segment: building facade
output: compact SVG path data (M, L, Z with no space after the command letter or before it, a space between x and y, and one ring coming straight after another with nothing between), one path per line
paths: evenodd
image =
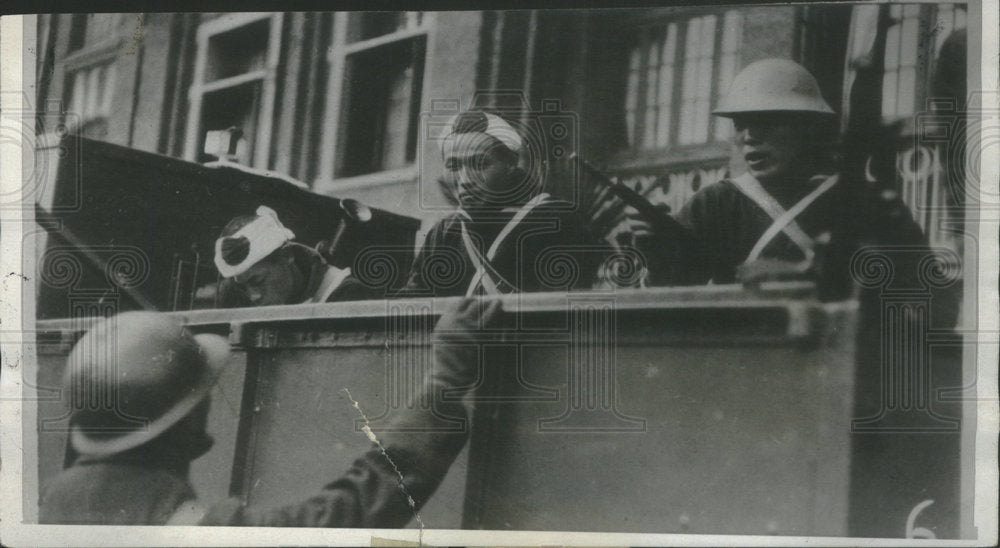
M568 122L553 125L545 145L550 161L572 150L609 174L676 210L699 188L741 168L731 157L730 125L710 113L735 74L745 65L768 56L798 60L816 75L827 101L841 113L846 127L852 112L878 112L884 121L911 120L926 107L937 58L946 39L966 22L964 4L912 4L875 6L821 5L679 7L635 10L554 10L434 12L59 14L39 16L39 103L61 107L69 127L88 137L197 162L215 159L204 152L206 132L234 127L246 138L234 157L251 167L279 172L301 180L315 192L351 198L430 222L449 207L438 183L440 157L429 121L436 115L483 104L562 116ZM950 199L937 150L913 145L914 124L908 123L899 146L898 178L905 198L936 244L951 238L941 228L941 204ZM850 91L866 68L878 72L873 92L853 104ZM593 210L588 191L578 193L581 206ZM601 227L611 238L620 228Z

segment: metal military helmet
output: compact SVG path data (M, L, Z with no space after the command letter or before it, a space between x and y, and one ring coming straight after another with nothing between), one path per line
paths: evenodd
M775 58L758 61L747 66L734 78L729 91L713 114L726 117L744 113L776 111L797 112L809 112L821 114L836 114L823 98L816 80L808 70L793 61Z
M99 322L78 341L68 358L65 382L71 405L70 443L81 454L99 456L119 453L152 441L189 415L208 395L229 355L229 345L223 337L209 334L192 335L178 320L164 314L151 312L126 312Z

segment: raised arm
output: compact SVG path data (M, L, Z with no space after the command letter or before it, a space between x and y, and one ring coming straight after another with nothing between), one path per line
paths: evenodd
M438 487L469 435L466 409L461 400L473 387L479 375L479 344L485 328L495 324L500 312L500 302L465 299L452 311L443 315L435 329L434 364L431 372L411 395L413 404L420 398L430 402L431 406L411 405L385 433L368 432L374 442L372 448L356 460L343 476L328 484L316 495L303 502L269 510L242 506L238 500L230 500L210 509L200 522L205 525L392 528L405 526Z

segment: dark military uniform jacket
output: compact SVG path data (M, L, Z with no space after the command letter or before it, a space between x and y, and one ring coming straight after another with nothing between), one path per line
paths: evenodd
M589 232L567 202L549 199L543 194L526 204L495 211L468 213L461 210L439 221L429 232L410 272L403 294L445 296L566 290L590 288L601 257L598 248L593 245Z
M698 191L675 217L689 232L689 241L681 248L680 257L665 257L660 250L668 248L656 241L655 236L639 242L639 247L648 258L653 285L720 283L735 283L737 266L744 263L775 219L739 187L739 181L726 179L704 187ZM819 188L829 180L827 176L818 176L791 186L786 194L772 197L787 212L813 192L822 191L809 205L794 217L794 222L808 239L813 239L824 231L832 230L844 221L844 185L833 184L827 189ZM783 230L776 233L761 249L758 257L791 261L803 261L808 258L801 244ZM664 273L673 272L674 279L664 279Z
M192 525L393 528L406 526L418 508L433 494L464 439L455 438L441 452L440 465L434 470L421 470L405 451L391 450L393 462L402 470L406 493L400 489L400 478L379 449L373 449L355 461L346 473L303 502L270 509L245 506L239 499L233 498L211 507L194 512L188 511L196 503L195 494L188 481L186 471L163 464L111 457L106 459L77 462L57 476L46 488L40 503L40 522L52 524L151 525L177 524ZM413 498L416 508L410 506L407 494Z

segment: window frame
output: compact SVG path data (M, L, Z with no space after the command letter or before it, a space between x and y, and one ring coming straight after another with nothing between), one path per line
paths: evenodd
M365 12L336 12L333 16L331 42L327 55L328 75L320 148L320 160L316 177L312 185L314 192L329 192L372 187L416 180L419 160L402 167L353 176L337 177L335 171L337 153L342 147L340 127L343 101L346 91L344 76L349 56L384 46L418 38L423 36L425 40L423 70L420 94L420 102L425 103L432 81L431 53L434 44L436 21L436 12L422 12L420 25L414 28L401 30L367 39L348 42L350 17ZM422 152L424 140L418 128L415 146L417 156Z
M91 71L102 65L116 65L116 80L110 83L114 88L111 93L117 91L117 79L121 75L117 73L122 68L117 66L120 48L124 42L121 36L117 35L93 44L85 44L66 56L61 62L63 74L63 83L62 100L64 107L63 122L67 123L66 115L73 104L73 84L78 74ZM81 116L79 130L88 121ZM110 114L107 118L110 124Z
M250 163L253 168L268 169L270 157L277 86L277 71L281 53L283 13L257 12L253 13L232 13L200 23L197 33L197 49L193 79L188 95L189 106L183 158L189 161L196 162L200 152L198 148L204 98L207 93L228 89L256 81L261 81L261 103L258 113L258 126L255 133L254 152ZM264 68L220 79L208 83L204 82L210 41L214 37L263 20L269 20L268 41Z
M887 115L884 110L885 91L883 82L883 102L879 109L883 124L902 120L904 134L907 138L915 135L916 129L914 123L909 123L916 116L927 109L927 103L931 96L931 78L937 67L938 55L943 41L959 28L968 28L968 21L964 27L952 27L943 35L937 26L940 20L940 6L949 4L956 13L961 9L968 15L967 3L942 1L938 3L920 4L902 4L901 10L907 6L918 6L920 11L916 17L917 23L917 49L916 53L913 94L913 104L909 106L912 112L899 114L899 66L895 67L897 81L895 110L891 115ZM899 25L900 29L900 43L896 46L902 49L902 18L898 19L891 15L893 4L889 4L884 16L890 18L889 27ZM883 72L888 51L883 54Z

